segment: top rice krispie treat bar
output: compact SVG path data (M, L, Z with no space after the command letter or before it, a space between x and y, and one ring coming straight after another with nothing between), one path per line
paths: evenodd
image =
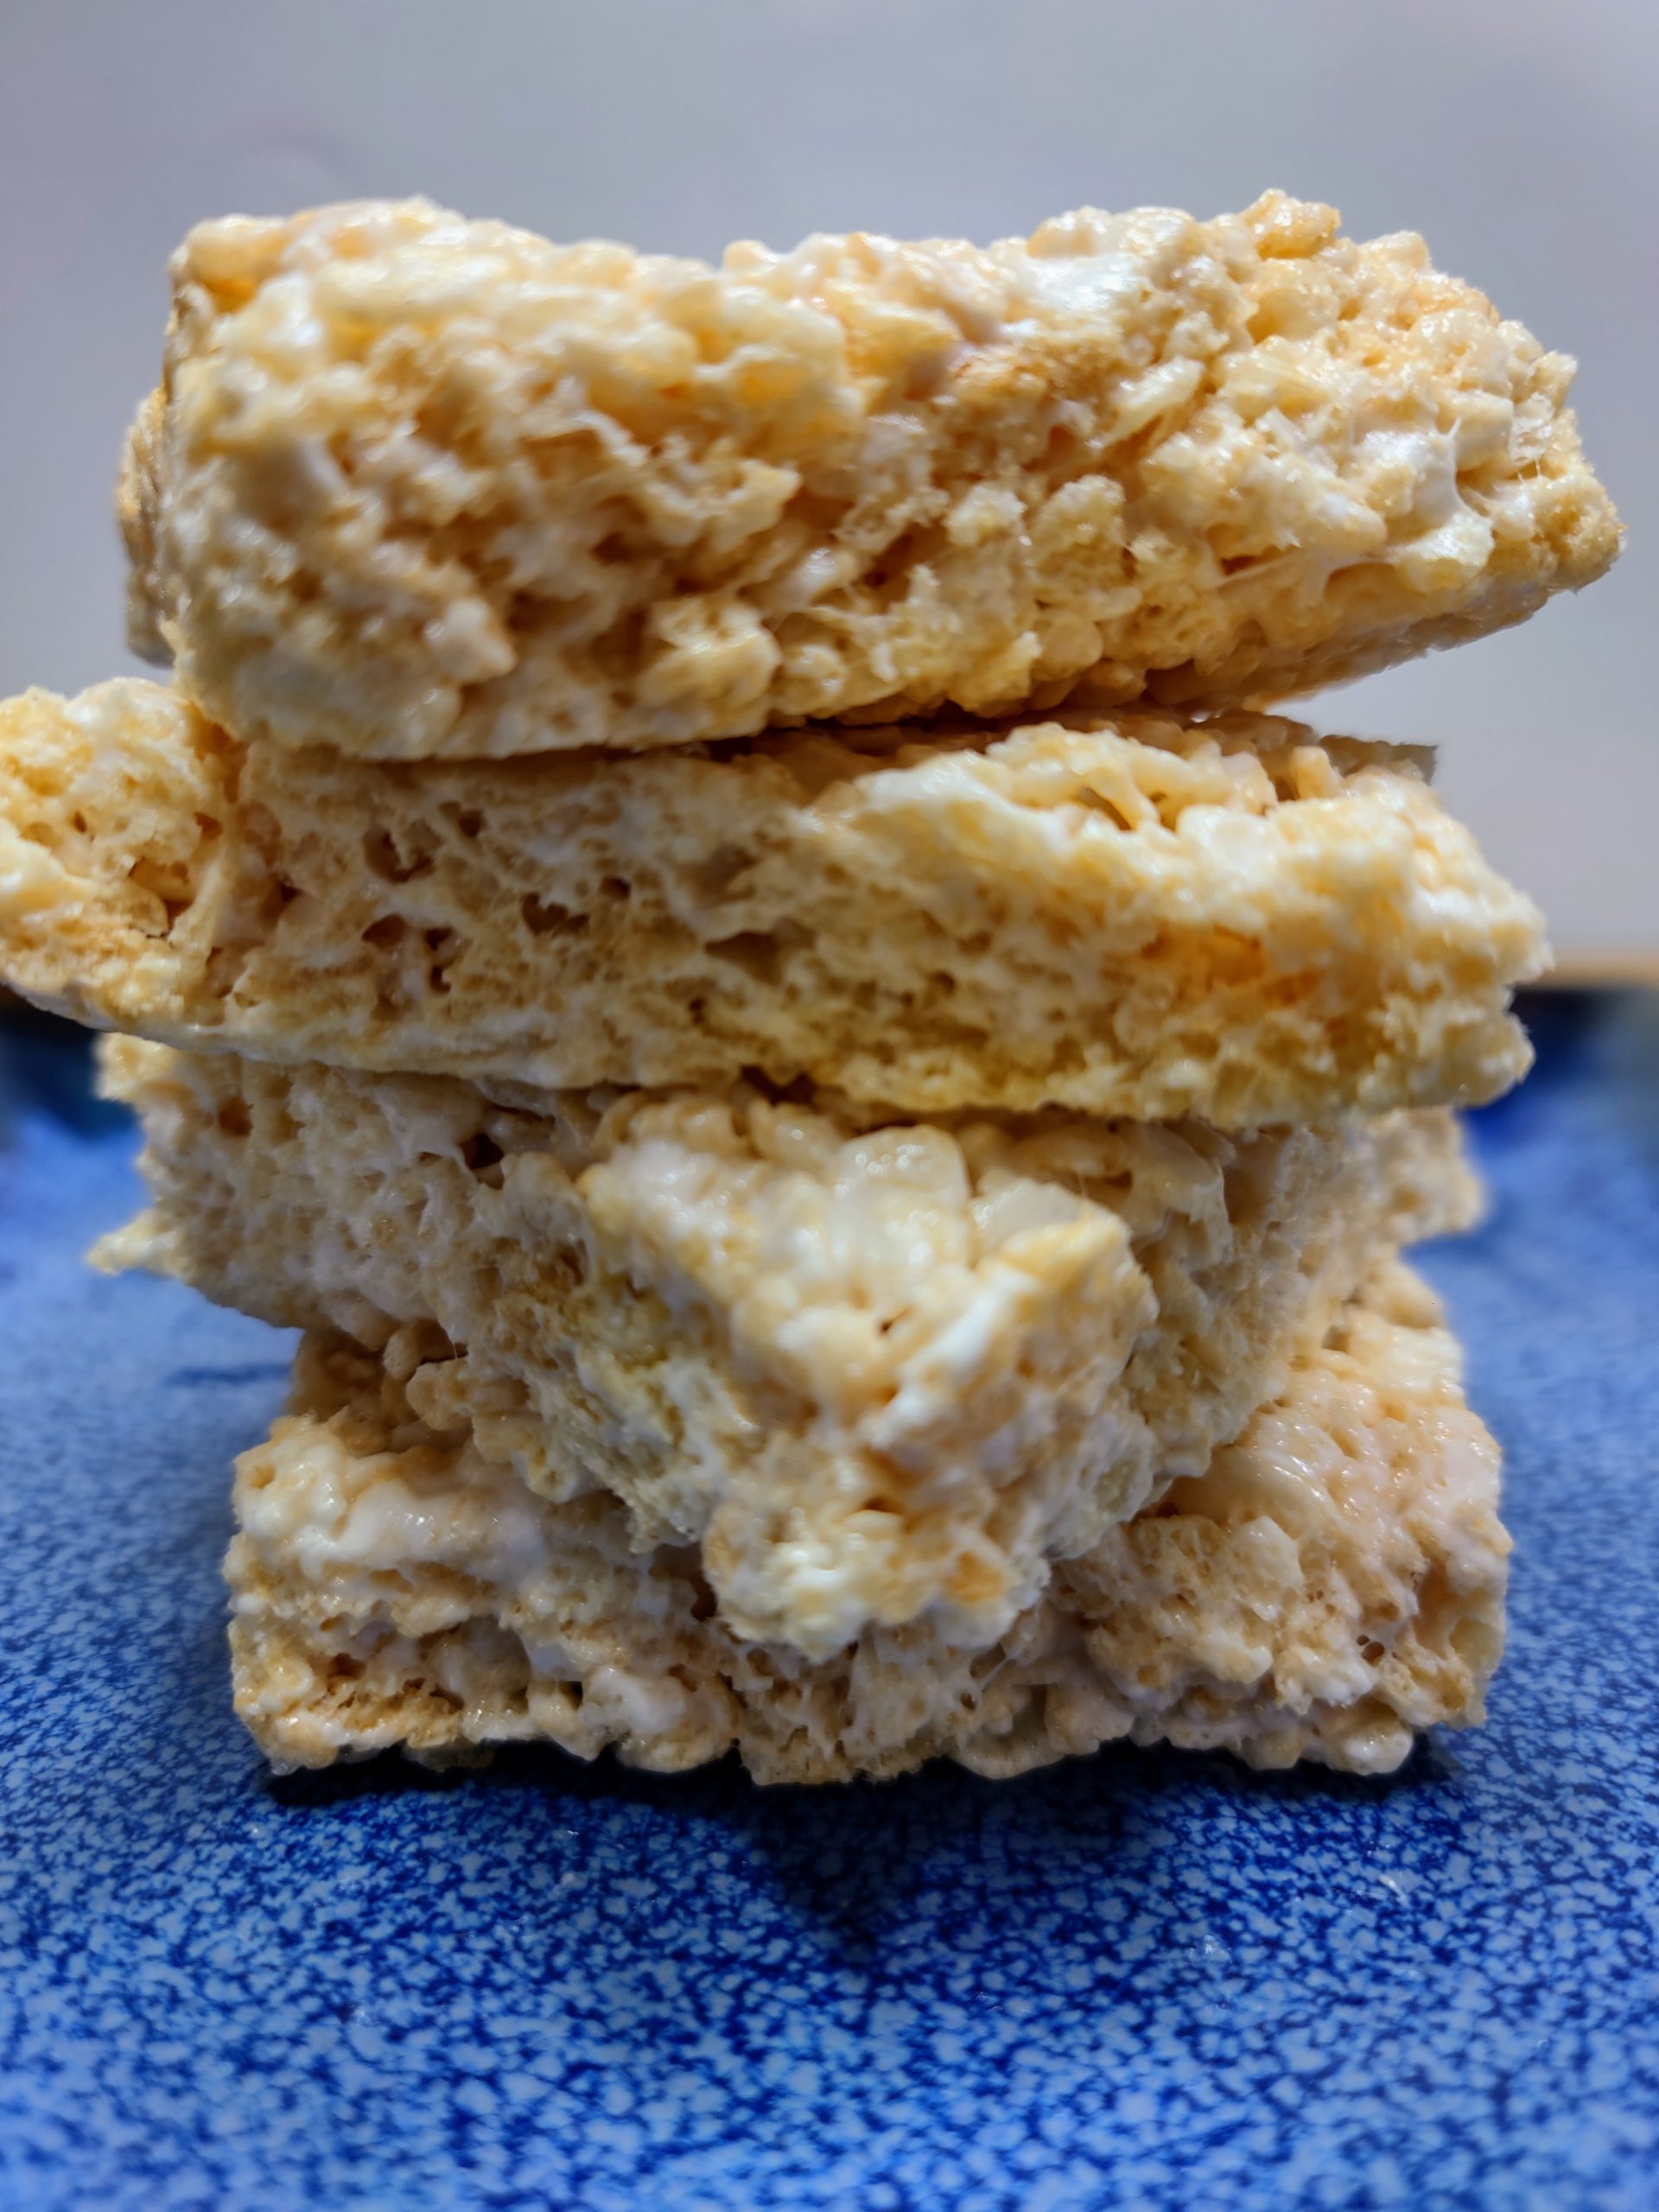
M177 253L164 380L136 423L122 491L135 644L175 662L190 696L239 738L384 758L499 756L581 746L654 748L822 717L904 721L949 705L983 716L1062 702L1231 704L1301 691L1516 621L1611 563L1620 532L1564 404L1573 365L1430 263L1418 237L1346 239L1333 210L1269 194L1244 213L1203 224L1175 211L1078 212L995 246L821 235L785 255L738 244L716 269L600 242L566 246L416 202L335 206L283 220L234 219L198 226Z

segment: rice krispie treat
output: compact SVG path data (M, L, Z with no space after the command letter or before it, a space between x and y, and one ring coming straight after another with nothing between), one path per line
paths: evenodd
M789 1645L741 1641L718 1612L694 1548L635 1548L624 1509L603 1491L555 1500L530 1488L457 1416L454 1394L412 1389L415 1380L339 1338L309 1337L297 1358L290 1410L237 1465L237 1534L228 1556L236 1709L277 1766L314 1766L398 1745L429 1760L514 1741L546 1740L587 1758L612 1744L629 1764L675 1770L736 1749L761 1782L809 1782L897 1773L941 1753L988 1775L1007 1777L1118 1738L1236 1751L1254 1764L1281 1768L1302 1757L1367 1773L1396 1767L1421 1728L1474 1722L1502 1644L1507 1537L1497 1517L1497 1450L1460 1395L1457 1351L1425 1288L1402 1268L1388 1267L1296 1360L1281 1394L1201 1475L1176 1480L1160 1503L1065 1565L990 1649L969 1653L927 1626L870 1627L842 1648L810 1661Z
M1341 235L1336 212L1270 194L1237 217L1080 210L998 245L817 236L786 255L735 245L718 269L596 242L566 247L411 200L201 224L177 252L163 382L136 423L123 492L135 643L175 657L184 687L208 714L246 739L385 757L497 756L582 745L639 748L743 734L807 717L914 718L948 704L989 715L1086 690L1102 702L1232 702L1288 695L1510 623L1603 572L1618 550L1618 519L1585 461L1565 398L1573 370L1402 233L1360 245Z
M200 1048L552 1087L806 1080L917 1113L1038 1106L1244 1126L1496 1095L1528 1065L1507 992L1547 957L1536 910L1491 870L1430 792L1422 753L1314 737L1295 723L1240 715L1195 728L1151 713L1075 715L991 732L820 731L632 757L592 753L512 762L384 764L240 746L163 687L118 681L67 702L37 691L0 706L0 974L38 1000L88 1020Z
M982 1649L1039 1595L1055 1559L1077 1556L1236 1434L1382 1254L1414 1237L1466 1224L1478 1203L1451 1116L1436 1109L1336 1126L1223 1134L1209 1127L969 1115L944 1124L883 1121L824 1095L802 1103L760 1092L563 1094L535 1114L493 1105L461 1082L294 1068L118 1040L105 1049L108 1087L141 1113L152 1209L99 1248L103 1265L149 1267L276 1323L339 1328L385 1355L421 1415L442 1429L466 1421L480 1451L556 1502L601 1488L621 1501L633 1543L695 1546L732 1632L825 1658L869 1626L928 1621L948 1643Z

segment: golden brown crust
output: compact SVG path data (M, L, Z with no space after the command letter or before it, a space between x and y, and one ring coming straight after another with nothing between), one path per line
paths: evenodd
M244 738L388 757L496 756L575 746L652 748L836 715L896 721L952 704L980 715L1057 703L1081 683L1095 701L1227 703L1283 695L1510 622L1601 574L1618 551L1618 518L1583 457L1565 397L1573 368L1468 286L1433 270L1419 238L1345 239L1332 210L1269 194L1238 217L1081 211L995 246L818 237L782 257L739 245L718 270L598 243L561 248L499 223L469 223L422 202L370 203L199 226L176 254L164 383L136 427L122 504L134 556L133 636L144 649L166 638L193 697Z

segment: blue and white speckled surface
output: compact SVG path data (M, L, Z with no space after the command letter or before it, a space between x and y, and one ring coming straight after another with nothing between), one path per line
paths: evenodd
M1659 1801L1653 1691L1659 1639L1659 1001L1546 1001L1539 1074L1478 1127L1498 1204L1485 1231L1427 1262L1469 1343L1471 1394L1509 1451L1508 1513L1518 1541L1511 1648L1485 1732L1427 1747L1395 1783L1249 1776L1223 1761L1119 1751L1000 1786L943 1770L881 1789L760 1794L728 1767L673 1781L525 1755L480 1777L436 1784L393 1764L272 1786L229 1713L219 1582L230 1456L261 1432L282 1395L284 1340L156 1282L93 1279L78 1255L133 1203L130 1130L86 1096L79 1044L42 1027L0 1034L0 1522L6 1589L0 1732L0 2202L111 2212L550 2205L601 2209L839 2206L982 2212L1077 2206L1624 2208L1659 2204Z

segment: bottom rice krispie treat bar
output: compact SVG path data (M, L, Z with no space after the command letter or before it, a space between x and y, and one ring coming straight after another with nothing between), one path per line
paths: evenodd
M1507 1537L1497 1519L1498 1451L1460 1395L1458 1351L1431 1294L1402 1265L1387 1263L1294 1364L1285 1389L1208 1467L1067 1564L993 1648L969 1653L923 1626L870 1630L824 1660L736 1637L718 1615L695 1548L631 1548L626 1510L606 1491L554 1502L480 1449L465 1421L440 1430L416 1417L395 1368L339 1336L308 1336L296 1363L290 1409L237 1466L237 1534L228 1557L236 1709L276 1765L319 1765L400 1744L417 1758L442 1760L505 1741L544 1740L588 1758L610 1744L628 1764L676 1770L736 1750L763 1783L893 1775L943 1754L988 1776L1008 1776L1117 1738L1231 1749L1256 1766L1287 1766L1301 1757L1366 1773L1400 1764L1419 1729L1475 1721L1503 1641Z

